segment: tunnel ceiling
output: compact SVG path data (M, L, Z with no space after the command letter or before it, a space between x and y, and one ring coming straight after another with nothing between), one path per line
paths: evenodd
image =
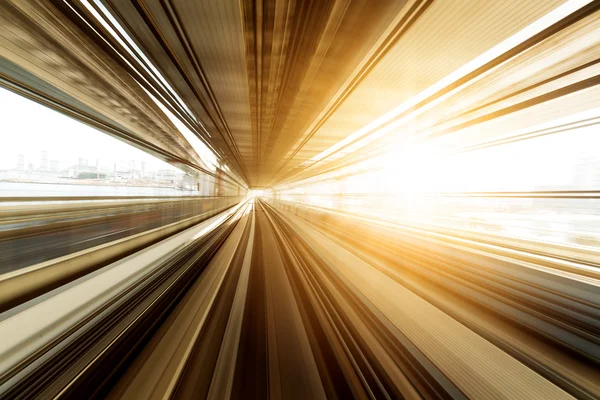
M52 4L86 35L119 67L109 66L113 71L130 71L142 59L149 60L144 71L133 77L148 91L157 97L195 133L211 146L225 164L251 187L272 187L299 174L309 161L340 141L368 128L373 122L407 102L443 78L559 6L565 0L534 0L524 3L519 0L411 0L297 0L136 0L90 0L86 8L81 2L53 0ZM109 24L123 28L110 30L93 16L104 11L110 13ZM127 50L127 35L144 54L136 60ZM160 132L178 142L182 140L166 121L161 121L169 129ZM166 82L164 86L150 78L157 75L154 66ZM136 88L136 97L146 96ZM186 152L177 148L182 157ZM10 3L29 3L14 0Z

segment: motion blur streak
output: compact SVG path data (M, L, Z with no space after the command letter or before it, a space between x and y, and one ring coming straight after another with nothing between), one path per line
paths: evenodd
M108 135L148 158L117 169L117 155L99 154L94 168L81 156L77 165L60 170L43 149L39 165L27 164L18 134L57 137L67 123L34 133L33 112L23 111L22 126L0 130L0 156L15 153L17 168L0 158L0 398L223 399L600 399L600 0L0 0L0 87L50 109ZM150 173L146 161L171 168ZM0 104L0 109L15 121L11 104ZM68 152L87 151L85 139Z

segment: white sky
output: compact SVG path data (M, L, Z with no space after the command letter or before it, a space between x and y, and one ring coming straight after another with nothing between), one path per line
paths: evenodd
M600 190L600 125L594 125L541 137L470 152L444 156L430 150L426 141L422 146L405 149L400 145L379 157L351 166L328 175L331 180L322 187L311 187L310 180L305 181L311 192L345 190L352 192L375 193L379 192L480 191L585 190ZM367 170L383 166L378 172L355 175L344 179L343 189L338 189L341 183L335 177L356 171ZM322 180L323 176L316 176L316 181Z
M39 166L42 151L48 151L48 160L59 160L61 169L77 164L80 157L88 160L88 165L94 165L99 158L101 166L112 167L116 162L118 169L122 160L127 167L132 159L138 167L144 161L146 171L154 171L160 169L176 169L171 165L104 133L62 114L0 87L0 169L13 169L17 167L18 155L24 154L26 167L31 160L35 168Z

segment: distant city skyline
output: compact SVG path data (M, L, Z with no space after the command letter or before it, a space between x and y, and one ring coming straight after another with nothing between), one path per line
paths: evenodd
M53 161L58 162L61 168L67 168L78 163L80 157L95 165L97 158L101 161L100 168L112 168L115 163L135 161L139 166L143 162L148 172L177 168L130 145L71 118L4 89L0 89L0 104L3 110L2 126L0 132L0 170L17 169L20 164L19 155L23 156L25 170L32 164L34 168L47 169ZM46 166L42 165L43 151L47 151Z
M164 170L171 170L184 174L184 172L166 163L162 165L154 165L148 168L148 160L130 159L121 159L117 161L107 161L101 158L90 160L84 157L77 157L74 163L65 163L60 160L52 158L52 154L48 151L42 151L41 156L37 157L37 162L35 156L21 153L16 155L13 165L1 169L10 170L27 170L30 165L36 170L66 170L75 166L93 166L103 171L112 171L116 168L119 171L139 171L148 173L152 173ZM5 162L4 165L9 165Z

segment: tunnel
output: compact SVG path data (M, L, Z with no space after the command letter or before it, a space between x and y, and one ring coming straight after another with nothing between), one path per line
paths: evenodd
M600 0L0 0L0 399L542 399L600 399Z

